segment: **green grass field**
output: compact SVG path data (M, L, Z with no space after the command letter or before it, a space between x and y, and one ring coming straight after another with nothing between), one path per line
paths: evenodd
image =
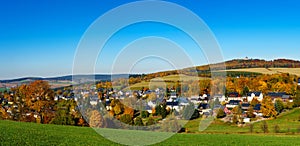
M0 145L121 145L116 143L112 142L97 134L92 128L84 127L63 126L55 125L46 125L31 123L27 123L8 121L0 121ZM225 134L217 133L201 133L199 134L175 134L170 138L162 142L153 145L156 145L227 145L300 145L300 136L296 134L292 135L280 134L237 134L233 134L229 133ZM114 135L110 135L122 139L126 139L130 141L140 141L136 144L146 141L139 140L137 135L144 134L144 137L154 138L158 138L161 133L152 133L148 134L142 131L116 130L107 129L103 129L102 132L106 132L115 133ZM126 137L122 137L125 133Z
M296 109L282 113L275 119L266 120L266 121L268 125L269 133L275 133L274 126L277 125L280 127L279 133L286 133L291 134L300 133L300 108L296 108ZM250 129L249 125L245 125L244 127L239 127L235 125L233 125L227 124L219 120L215 120L208 128L203 132L206 133L229 133L233 134L244 133L249 133ZM201 121L201 119L195 119L197 120L192 120L188 122L184 127L189 129L187 130L193 133L200 133L199 128L199 124ZM255 122L253 123L254 127L253 129L253 133L264 133L261 129L262 121L258 121L260 122Z

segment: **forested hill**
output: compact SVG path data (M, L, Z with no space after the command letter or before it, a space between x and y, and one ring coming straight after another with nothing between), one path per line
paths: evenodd
M284 59L278 59L267 61L268 60L258 59L234 59L225 62L226 68L227 69L232 69L251 68L300 68L300 61L296 60ZM196 66L197 70L209 70L209 65L205 65L203 66ZM223 63L214 64L215 67L220 66L225 64Z
M182 74L190 75L194 75L195 72L198 72L198 76L205 77L210 77L211 69L212 66L215 70L224 70L248 68L300 68L300 61L296 60L284 59L278 59L267 61L268 60L258 59L250 59L244 58L246 59L235 59L224 62L214 64L199 66L186 68L181 70L177 70L165 71L149 74L147 74L147 79L150 79L156 77L169 76L167 75L179 74L179 72Z
M256 59L235 59L224 62L215 64L211 65L216 69L224 70L224 64L226 67L226 69L231 69L252 68L300 68L300 61L296 60L284 59L278 59L267 61L268 60ZM133 77L135 78L140 77L144 79L150 79L156 77L160 77L169 75L178 74L178 70L173 70L169 71L165 71L147 74L140 74L132 75L134 74L129 75L127 74L107 75L103 74L103 75L96 74L98 75L75 75L76 78L80 78L82 79L86 78L88 79L93 78L96 80L109 80L112 78L122 78ZM65 76L48 78L33 77L23 78L8 80L0 80L0 83L21 82L19 81L28 80L33 80L31 81L38 80L67 80L71 81L75 77L71 75L67 75L69 76ZM204 66L199 66L186 68L181 70L183 74L185 74L189 75L189 74L194 72L197 70L199 76L209 76L210 72L210 65L202 65Z

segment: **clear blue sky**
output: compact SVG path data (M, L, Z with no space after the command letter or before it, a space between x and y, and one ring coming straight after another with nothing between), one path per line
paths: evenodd
M107 11L118 6L132 1L124 0L88 0L84 1L62 0L10 0L0 2L0 64L1 70L0 75L0 79L4 79L29 76L52 76L72 74L73 61L77 46L81 37L85 31L96 19ZM297 0L275 0L271 1L261 0L194 0L182 1L170 0L173 2L183 6L189 9L201 17L210 28L216 37L222 49L224 59L243 58L247 56L250 58L258 58L270 60L277 58L284 58L300 60L300 2ZM133 38L151 35L155 35L164 37L173 36L177 36L182 43L188 43L190 48L185 48L187 53L195 60L195 65L203 64L207 64L203 54L199 54L193 51L193 44L186 41L186 36L176 29L168 26L155 23L145 23L145 24L129 26L115 35L125 38L134 34ZM112 42L107 44L107 48L104 57L98 56L103 60L109 60L111 54L118 53L118 46ZM109 63L101 62L97 64L96 71L100 73L105 73L109 67ZM126 39L119 41L126 43ZM156 69L161 70L165 68L161 67ZM135 71L143 71L142 68ZM150 69L156 70L155 66Z

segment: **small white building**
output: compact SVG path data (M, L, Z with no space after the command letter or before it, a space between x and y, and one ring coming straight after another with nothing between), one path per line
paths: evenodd
M259 101L261 102L263 98L263 96L262 92L249 92L247 95L247 101L250 102L255 98Z

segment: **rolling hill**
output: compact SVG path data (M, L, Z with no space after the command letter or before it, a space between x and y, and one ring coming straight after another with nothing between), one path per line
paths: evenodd
M65 126L51 125L46 125L31 123L26 123L0 120L0 145L120 145L109 140L97 134L92 128L82 127ZM212 134L214 133L207 134L175 134L170 138L162 142L153 145L215 145L282 145L300 145L299 135L286 135L280 134L278 135L266 134ZM135 135L141 131L119 131L120 132L126 132L127 136ZM118 130L114 130L117 136L118 134ZM127 139L134 141L139 139ZM155 133L158 137L160 133ZM109 128L104 130L110 130Z

